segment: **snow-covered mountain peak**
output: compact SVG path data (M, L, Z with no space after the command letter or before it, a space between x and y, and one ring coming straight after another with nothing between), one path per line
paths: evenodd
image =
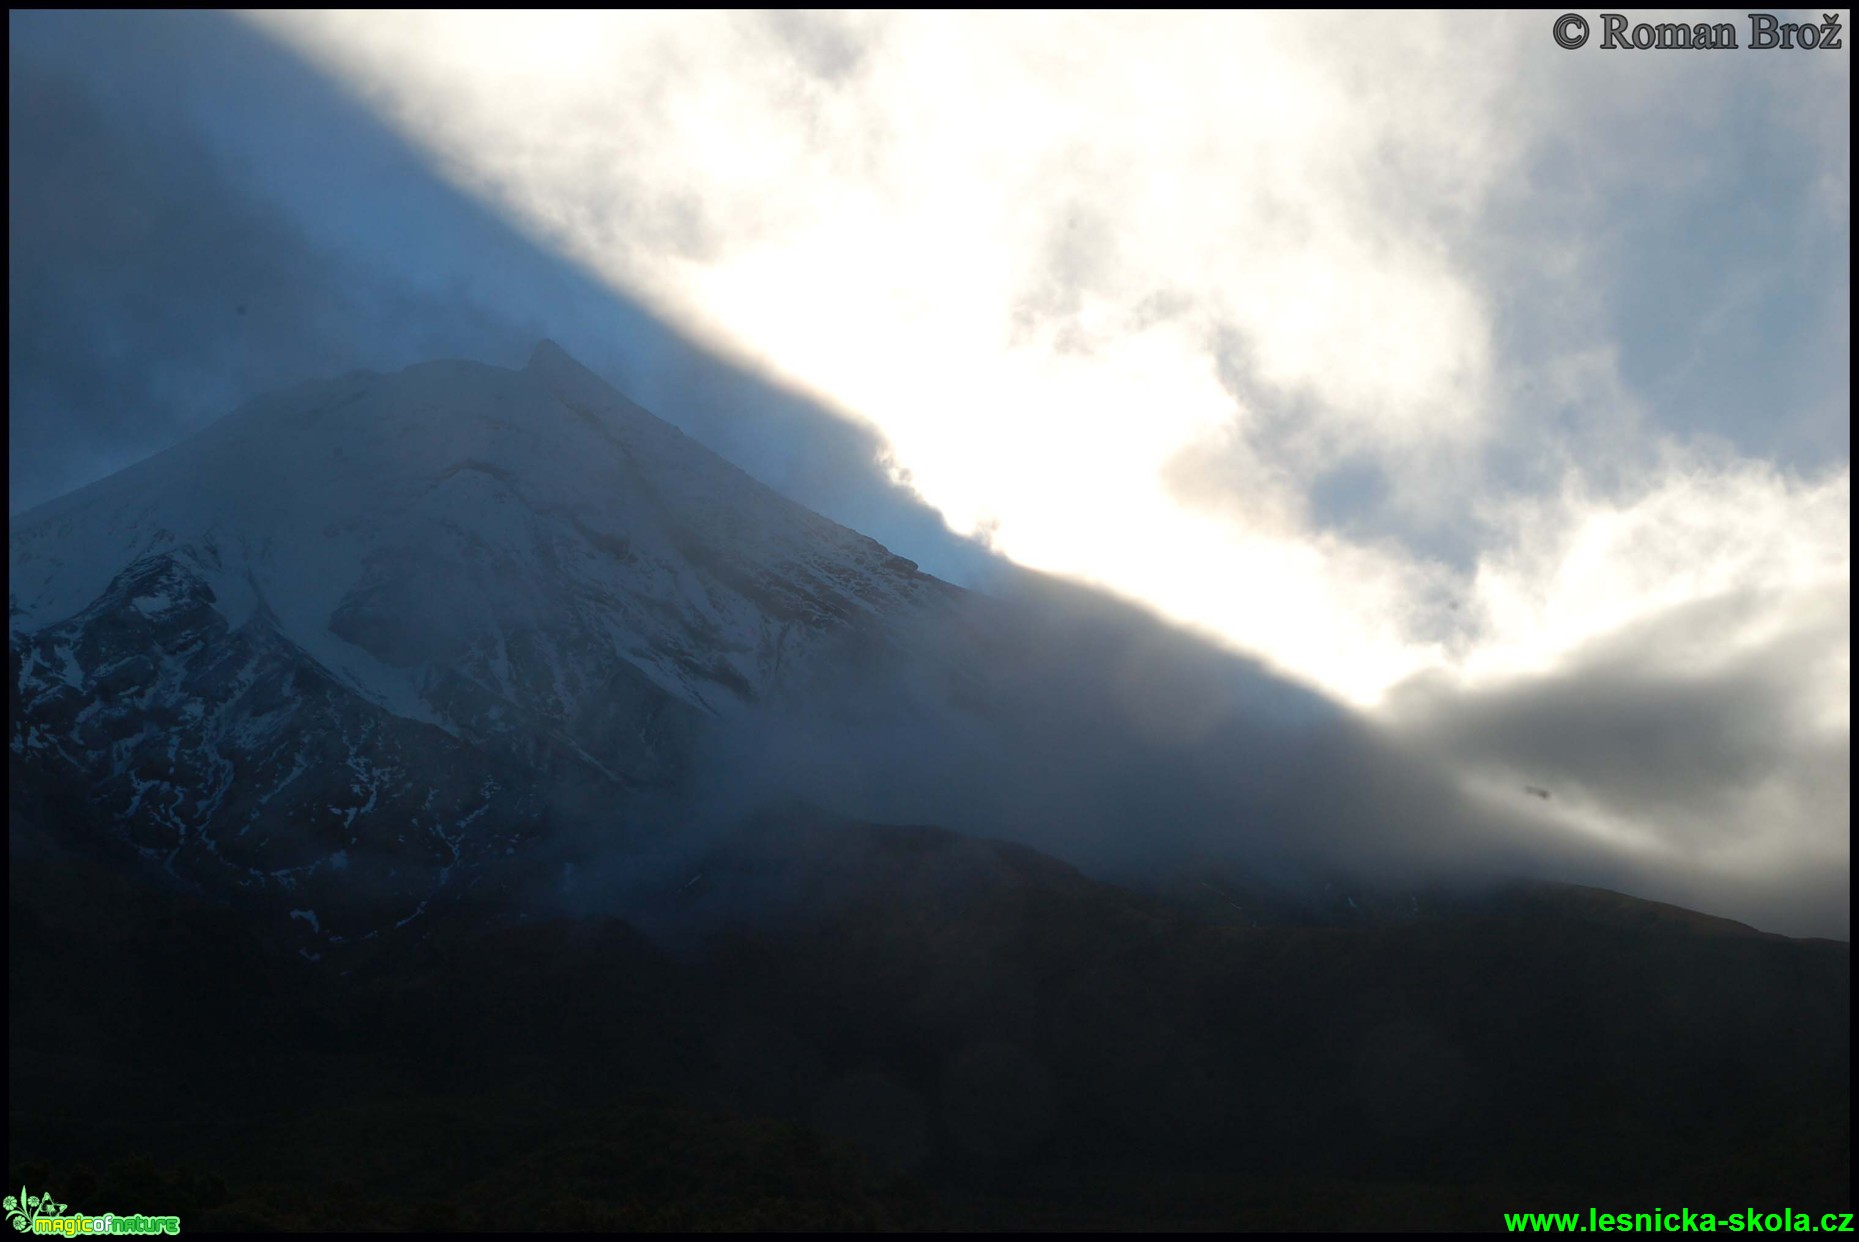
M375 840L387 887L411 894L397 867L451 867L471 835L535 832L536 788L628 789L674 782L705 719L738 713L797 683L839 641L880 642L955 592L870 540L789 501L652 415L545 341L520 372L463 361L427 362L390 375L362 372L261 397L170 451L14 519L9 536L9 613L16 698L14 749L71 768L142 844L267 885L308 868L346 868L379 807L437 835L416 846Z
M771 631L821 626L896 605L940 587L876 544L781 497L635 404L545 340L521 372L453 360L422 364L392 375L360 373L259 399L180 447L14 520L10 541L10 592L15 629L31 630L79 613L126 566L154 553L173 553L207 579L233 625L262 596L289 635L382 701L404 702L404 688L376 686L380 662L397 669L435 660L412 655L468 646L575 615L670 692L698 706L716 707L716 689L755 690L778 663ZM384 593L402 596L417 581L421 594L393 605L402 622L418 621L398 642L345 623Z

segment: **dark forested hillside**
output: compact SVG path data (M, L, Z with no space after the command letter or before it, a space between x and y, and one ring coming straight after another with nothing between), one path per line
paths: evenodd
M1491 1227L1506 1208L1835 1206L1849 1201L1849 947L1786 939L1602 891L1546 886L1412 900L1402 918L1264 923L1096 882L1035 851L943 832L788 818L720 842L695 884L639 908L655 939L616 919L518 918L461 905L409 938L341 963L312 963L256 935L238 910L122 877L104 863L45 852L15 858L10 878L10 1153L16 1180L75 1179L116 1210L179 1210L189 1227L1222 1227ZM15 798L16 836L49 803Z

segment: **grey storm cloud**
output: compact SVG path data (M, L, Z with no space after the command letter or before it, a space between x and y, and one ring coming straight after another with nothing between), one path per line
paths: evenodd
M436 176L418 155L289 51L228 16L207 13L13 14L10 18L9 512L17 513L174 444L243 401L269 390L359 369L392 370L440 356L516 366L539 338L557 339L663 417L800 502L910 553L932 571L962 581L986 575L990 558L885 472L882 439L871 427L718 356L532 241Z
M1816 657L1850 638L1850 606L1843 592L1829 592L1791 607L1787 631L1739 644L1738 632L1773 609L1773 604L1742 591L1694 601L1592 642L1553 671L1467 691L1441 678L1420 678L1396 690L1390 705L1402 737L1422 751L1520 788L1526 782L1565 802L1582 802L1648 840L1682 887L1673 894L1683 899L1713 886L1712 907L1766 927L1846 935L1848 884L1844 859L1850 828L1850 743L1845 728L1802 717L1801 703L1813 701L1821 680L1848 675Z
M1144 608L1042 575L1015 572L914 631L898 652L861 647L856 635L803 696L733 722L708 749L709 819L722 824L765 807L801 803L876 822L932 823L1033 845L1108 879L1158 880L1202 862L1236 863L1294 886L1336 880L1374 888L1481 882L1524 875L1601 881L1645 878L1604 847L1564 828L1466 799L1433 755L1324 696L1167 623Z
M306 234L300 223L237 176L180 107L138 94L133 78L108 84L60 56L44 55L27 18L27 36L12 45L9 88L9 363L11 508L19 511L160 450L262 391L362 367L395 367L434 353L505 357L524 347L526 334L467 300L421 288ZM191 53L206 63L239 55L250 40L210 19L178 18L204 36ZM82 33L81 20L62 34Z

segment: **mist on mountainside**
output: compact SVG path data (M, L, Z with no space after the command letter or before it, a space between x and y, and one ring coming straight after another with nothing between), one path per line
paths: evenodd
M556 896L569 911L639 914L686 885L742 824L828 816L864 823L930 825L1031 846L1100 879L1147 888L1236 875L1293 907L1407 904L1419 893L1487 891L1520 879L1553 879L1772 917L1759 922L1837 935L1839 915L1751 885L1745 893L1707 873L1685 873L1573 829L1538 808L1522 787L1494 796L1466 788L1428 752L1353 709L1130 603L1085 587L1004 565L987 592L963 591L879 638L855 628L815 654L805 679L716 721L699 737L679 786L638 804L645 829L607 836L610 819L597 815L557 843L568 876ZM682 904L686 918L741 914L713 877L700 896ZM761 891L737 894L749 908L775 899Z

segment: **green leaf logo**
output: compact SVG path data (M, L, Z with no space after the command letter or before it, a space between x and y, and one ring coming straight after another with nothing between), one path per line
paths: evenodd
M40 1195L31 1195L23 1185L18 1196L7 1195L3 1205L10 1224L18 1232L30 1232L34 1221L41 1216L54 1216L63 1214L67 1205L54 1202L48 1192Z

